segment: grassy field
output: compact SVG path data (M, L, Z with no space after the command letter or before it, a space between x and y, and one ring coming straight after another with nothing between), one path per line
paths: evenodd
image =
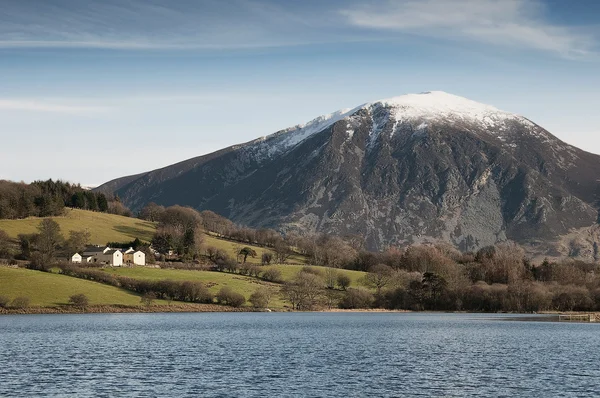
M104 245L109 242L127 242L138 238L143 241L150 242L156 228L154 223L132 218L104 213L75 209L66 209L66 215L58 217L51 217L60 225L63 236L68 237L68 231L89 230L91 234L91 244ZM212 246L223 250L229 255L235 257L234 248L247 246L252 248L257 252L257 257L248 257L247 261L254 264L260 264L263 251L272 252L271 249L229 241L206 233L204 247ZM19 234L35 233L42 218L32 217L26 219L12 220L0 220L0 230L4 230L12 239L16 239ZM304 256L294 255L286 262L297 264L306 264L307 260Z
M127 305L134 306L140 304L140 297L121 289L103 284L62 275L31 270L0 267L0 295L8 296L11 300L19 296L29 297L31 306L40 306L44 307L68 304L69 297L76 294L83 293L88 297L91 305Z
M140 305L139 297L128 292L109 286L56 274L44 273L36 271L0 267L0 295L6 295L12 298L19 296L29 296L33 306L55 306L67 303L71 295L85 293L90 299L90 304ZM65 216L52 218L60 224L63 236L68 236L68 231L88 229L91 234L91 243L103 245L109 242L125 242L138 238L144 241L150 241L156 228L156 224L137 219L102 213L68 208ZM208 286L211 292L216 293L222 288L226 286L248 298L258 287L265 287L273 292L272 308L282 308L284 303L279 296L280 285L241 275L206 271L197 271L145 268L105 268L106 272L138 279L157 280L171 279L181 281L186 280L202 282ZM235 258L235 248L249 246L256 251L257 257L248 257L247 261L254 264L260 264L263 252L272 252L272 249L236 243L206 233L204 247L215 246ZM0 229L5 230L12 239L23 233L36 233L41 218L28 218L20 220L0 220ZM306 256L294 255L287 262L292 264L266 266L265 269L276 268L280 270L284 281L290 281L308 262ZM338 270L350 277L352 287L360 286L364 273L356 271ZM310 267L324 272L324 267Z
M205 236L204 247L208 247L212 246L225 251L229 255L235 257L235 248L237 247L241 248L245 247L249 247L255 250L258 255L255 257L248 257L247 262L254 264L261 264L261 257L264 252L268 252L273 253L272 249L235 242L219 238L207 233ZM307 258L296 253L287 260L287 263L294 264L307 264Z
M208 286L210 291L215 294L223 287L229 287L234 291L244 295L247 300L254 291L261 287L265 287L273 292L272 308L279 308L283 307L283 303L280 299L278 294L280 285L241 275L227 273L207 271L185 270L160 269L137 267L135 268L104 268L105 271L112 274L126 276L137 279L152 280L199 281Z
M75 294L84 293L90 300L90 305L121 305L136 306L140 304L139 296L121 289L98 283L57 274L23 269L0 267L0 295L7 296L13 299L18 296L29 297L31 306L50 307L68 304L69 297ZM235 274L207 271L160 269L140 267L134 268L105 268L104 271L111 274L131 277L136 279L155 280L199 281L208 286L210 291L215 294L223 287L229 287L234 291L242 294L248 299L253 292L259 288L263 287L272 291L272 298L270 307L274 309L282 309L286 304L279 295L281 285L260 280L256 278ZM264 268L275 268L280 270L284 281L291 280L303 267L299 265L272 265ZM360 287L364 273L359 271L337 270L351 277L353 287ZM323 267L310 267L325 272ZM155 304L165 304L166 302L159 300Z
M253 292L260 287L265 287L269 289L273 292L272 308L281 308L285 305L278 293L281 285L260 280L256 278L235 274L220 272L188 270L160 269L152 268L136 267L134 268L104 268L105 272L113 274L131 277L137 279L156 280L198 281L207 285L212 293L216 293L223 287L229 287L233 290L244 295L248 299ZM290 281L304 267L300 265L272 265L270 266L265 266L264 269L275 268L281 270L283 281ZM336 270L340 273L348 275L351 280L351 287L357 287L362 286L362 279L365 274L364 272L345 270ZM320 270L323 274L326 268L313 266L309 268Z
M66 209L66 215L58 217L51 217L60 225L63 236L68 237L68 231L89 230L91 234L91 244L103 245L110 241L117 242L127 242L137 238L143 241L150 241L155 230L155 224L135 218L125 217L111 214L74 209ZM11 238L15 239L20 234L36 233L41 218L32 217L18 220L0 220L0 229L5 231Z

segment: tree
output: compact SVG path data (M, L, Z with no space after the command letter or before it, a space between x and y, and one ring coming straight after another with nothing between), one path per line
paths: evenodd
M369 269L369 270L365 277L365 280L368 285L376 288L377 294L380 297L382 288L386 286L392 280L393 276L393 269L387 265L383 264L377 264Z
M97 194L97 198L98 210L101 212L108 212L108 200L105 195L106 194L100 193Z
M243 263L246 263L248 255L254 258L254 257L258 256L257 255L256 251L249 247L243 247L243 248L239 250L238 255L243 257Z
M141 219L149 221L154 222L160 221L165 211L165 207L158 205L154 202L150 202L141 210L138 217Z
M182 249L183 249L181 254L187 259L191 259L196 258L201 249L201 246L203 242L204 236L201 230L197 229L188 228L183 235L181 245Z
M338 275L337 280L337 285L338 285L340 289L345 290L350 286L351 282L351 280L349 276L345 274L342 273Z
M65 243L65 248L69 255L76 253L81 253L89 243L91 238L91 233L87 230L73 231L69 231L69 237Z
M444 278L434 273L427 272L423 274L422 283L422 291L426 305L430 308L427 309L438 309L439 302L440 298L445 291L447 284Z
M76 307L87 307L89 304L89 298L84 294L82 293L70 296L69 303Z
M324 285L322 280L319 276L309 273L303 272L299 272L297 276L292 281L285 284L282 289L281 292L284 298L292 304L292 308L298 310L312 310L319 302L320 298L323 293Z
M83 192L84 191L78 191L73 194L71 198L71 206L75 208L84 209L86 206L86 197Z
M151 243L153 248L158 252L162 254L168 254L174 247L174 242L175 240L172 233L164 228L159 228L155 233L152 239Z
M2 258L9 257L11 253L11 244L10 239L8 235L4 230L0 230L0 258Z
M258 309L263 308L268 308L269 303L271 299L272 295L271 291L265 287L261 287L252 293L249 299L253 306L253 307Z
M31 253L33 252L36 239L37 239L37 234L19 234L18 236L21 255L22 259L31 259Z
M184 207L176 205L175 206L171 206L165 209L160 218L160 227L171 227L177 234L182 235L186 230L190 229L195 230L202 225L202 219L199 213L191 207Z
M275 244L273 249L275 254L275 259L276 263L283 264L289 259L293 253L293 252L289 246L284 241L280 239Z
M372 294L366 290L360 289L348 289L348 290L339 305L340 308L345 309L352 309L371 308L374 302L374 298Z
M325 277L325 282L328 289L334 289L338 278L339 274L337 270L333 268L326 268L325 273L324 271Z
M261 261L262 265L269 265L272 261L273 257L272 253L268 252L263 252L261 257Z
M48 218L41 221L38 227L39 232L35 240L36 257L33 262L40 269L47 269L54 261L64 239L61 233L59 224L52 219Z

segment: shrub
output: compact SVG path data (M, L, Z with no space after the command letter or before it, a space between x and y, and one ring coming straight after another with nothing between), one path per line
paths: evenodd
M23 296L19 296L12 300L11 307L19 309L26 308L29 306L30 300L28 297Z
M268 308L269 302L271 298L271 293L268 289L264 288L260 288L253 292L250 297L249 300L252 304L254 308Z
M10 298L6 296L0 296L0 308L7 308L8 305L10 301Z
M373 304L374 300L374 296L369 292L365 290L359 289L348 289L345 296L339 304L340 308L347 309L355 309L370 308Z
M155 293L153 292L148 292L144 294L143 294L141 298L141 304L145 306L146 307L150 307L154 302L154 301L157 297Z
M343 290L347 290L351 283L351 280L349 276L344 274L339 274L337 278L337 284L339 288Z
M270 265L273 259L273 254L269 252L264 252L262 255L261 259L262 265Z
M238 307L242 306L245 302L245 297L238 293L234 292L228 287L224 287L217 293L216 297L219 304L228 305L234 307Z
M82 293L70 296L69 303L77 307L87 307L89 304L89 298L84 294Z
M262 279L263 279L270 282L281 282L282 278L282 276L281 271L275 268L271 268L266 270L265 270L262 275Z

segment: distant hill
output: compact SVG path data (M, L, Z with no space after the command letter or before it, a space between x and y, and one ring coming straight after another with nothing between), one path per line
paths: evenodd
M66 214L63 216L50 217L60 225L63 235L68 236L68 231L89 230L91 234L91 244L105 245L108 242L128 242L138 238L143 241L149 242L152 238L156 227L154 223L133 218L110 214L77 209L66 209ZM0 220L0 230L6 231L9 236L14 239L20 234L37 233L37 227L42 219L37 217L30 217L25 219L11 220Z
M338 235L362 235L371 249L425 242L445 241L466 252L507 240L517 241L538 255L570 256L592 261L600 260L598 218L600 157L566 144L527 118L443 92L427 92L368 103L349 110L342 110L250 142L154 171L110 181L96 190L117 195L135 212L148 203L188 205L200 210L212 210L236 222L255 227L274 227L282 231L326 232Z

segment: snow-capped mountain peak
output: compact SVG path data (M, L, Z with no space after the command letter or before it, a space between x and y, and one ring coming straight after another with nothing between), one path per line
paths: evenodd
M432 91L415 94L410 94L372 102L368 105L373 106L381 105L392 109L391 115L398 121L419 119L430 120L454 120L459 119L479 122L488 125L492 125L502 120L519 118L518 115L503 111L490 105L484 104L441 91Z

